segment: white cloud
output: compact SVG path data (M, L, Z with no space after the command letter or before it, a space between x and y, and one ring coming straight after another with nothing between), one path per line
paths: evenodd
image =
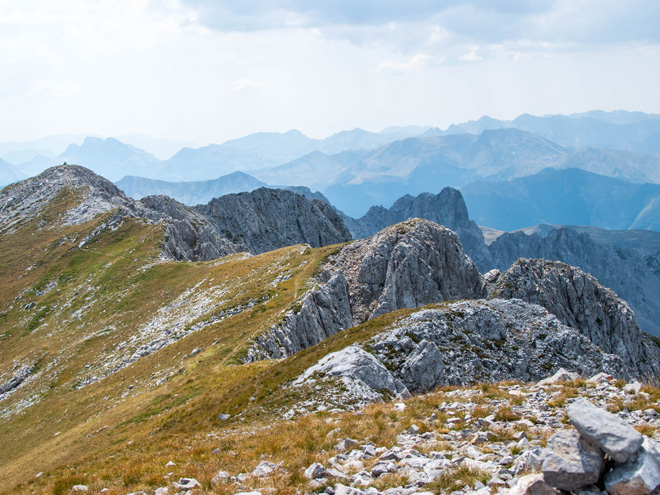
M232 89L233 92L237 92L254 89L261 87L261 84L257 82L247 78L239 78L235 83Z
M377 67L376 71L384 71L405 72L432 65L439 65L444 61L444 57L432 56L424 53L420 53L410 58L409 60L401 62L395 62L391 60L387 60L380 63Z
M471 50L470 52L459 57L459 60L470 62L477 62L483 60L482 56L478 55L476 50Z

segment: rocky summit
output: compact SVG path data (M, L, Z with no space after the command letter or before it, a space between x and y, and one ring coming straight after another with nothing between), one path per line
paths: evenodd
M413 217L353 241L340 214L325 202L308 199L289 191L263 189L213 199L209 204L191 208L163 195L135 201L101 177L79 166L61 166L0 191L0 442L12 448L0 449L0 493L49 495L70 493L223 495L316 493L365 495L442 494L652 494L658 487L660 344L642 331L630 306L586 271L559 262L523 258L483 276L470 256L470 223L457 191L406 199L395 207L405 216L442 206L460 222L446 226Z

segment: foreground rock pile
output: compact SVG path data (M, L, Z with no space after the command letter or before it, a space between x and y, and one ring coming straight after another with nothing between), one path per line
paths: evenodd
M308 493L325 493L331 495L399 495L440 493L458 495L490 495L496 493L512 495L650 495L660 488L660 414L660 399L650 397L636 381L625 386L603 372L585 381L563 369L552 377L532 385L506 384L454 390L440 394L435 412L426 417L415 416L415 402L389 403L384 411L391 417L407 415L416 421L399 433L393 445L378 445L369 441L342 437L334 430L327 435L335 439L334 448L304 470ZM221 493L248 493L264 495L277 492L266 481L286 469L274 460L261 462L251 473L230 473L222 470L213 480L213 486ZM615 415L604 409L618 404L621 408ZM366 412L354 412L356 422Z
M547 485L546 493L553 493L549 487L579 493L602 493L603 488L611 495L645 495L655 492L660 486L660 444L640 433L618 417L598 408L585 399L580 399L572 404L568 409L569 420L576 430L562 430L553 435L548 444L542 468L543 483ZM518 488L517 492L522 494L530 491ZM536 483L540 486L541 477L536 477Z

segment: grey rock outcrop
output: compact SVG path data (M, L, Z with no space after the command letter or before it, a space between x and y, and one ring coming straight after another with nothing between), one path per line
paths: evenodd
M25 364L11 372L11 377L5 381L0 381L0 396L15 389L21 385L35 370L35 364ZM2 377L0 375L0 380Z
M536 381L562 367L578 372L584 376L591 376L603 370L615 376L629 376L635 372L625 367L618 356L604 353L577 330L564 325L542 307L517 300L503 300L495 299L441 303L434 307L419 309L358 346L367 353L412 393L422 393L444 385L461 385L508 380ZM340 375L348 368L335 368L335 376ZM378 389L372 389L368 396L378 395ZM303 377L311 377L313 373L307 371ZM333 383L327 383L328 389L332 389ZM301 383L306 380L302 378L296 382Z
M319 285L304 296L298 304L300 308L287 314L284 321L256 338L245 360L285 357L317 343L343 329L397 309L417 307L434 302L459 299L474 299L483 295L483 283L477 268L465 254L456 235L447 229L427 220L413 219L388 228L369 239L354 241L329 258L318 278ZM432 346L426 352L432 352Z
M218 233L252 253L261 253L285 246L306 243L313 247L318 247L350 241L352 238L341 217L336 210L324 201L308 199L291 191L261 188L248 193L232 194L211 200L207 205L200 205L192 208L211 221Z
M241 247L232 242L228 238L220 236L209 221L199 213L166 196L151 196L141 199L140 204L158 214L165 222L165 232L162 249L164 254L167 258L177 260L206 261L242 251ZM142 216L147 216L149 212L143 212Z
M595 483L599 480L605 461L604 454L597 445L580 436L576 430L560 430L551 437L548 443L542 469L545 482L554 487L570 491L576 490Z
M477 267L464 252L457 236L452 231L427 220L411 219L385 229L371 238L355 241L330 258L326 266L329 271L342 271L348 282L353 319L356 324L397 309L418 307L429 303L450 300L479 298L483 293L483 283Z
M349 302L348 286L345 278L340 271L332 277L328 282L310 291L302 298L299 309L290 311L286 314L284 321L255 338L254 342L248 352L246 361L249 362L261 359L286 357L318 343L341 330L351 327L353 323Z
M608 455L617 462L624 463L633 457L639 449L643 441L642 435L633 428L614 415L595 406L584 398L573 403L568 409L569 420L576 428L581 436L596 444Z
M580 331L595 345L605 352L620 356L628 368L637 370L644 376L651 377L656 375L658 346L651 343L643 335L637 323L635 315L626 302L617 297L615 293L599 284L594 277L577 268L556 261L520 259L498 277L490 277L491 282L487 285L487 291L490 297L509 299L514 298L543 306L563 323Z
M303 375L297 379L296 383L300 384L312 380L317 376L339 379L347 389L349 394L373 400L380 397L385 390L394 396L409 397L410 393L404 385L390 373L386 367L371 354L357 346L350 346L342 350L328 355L322 359L315 365L307 369Z
M559 261L578 267L596 277L601 284L612 289L633 308L643 329L651 333L660 334L660 279L649 267L649 262L643 253L610 245L595 243L587 233L580 233L570 228L552 229L545 236L534 233L528 235L522 231L507 233L500 236L488 246L493 261L493 265L478 267L505 270L519 258L540 258Z
M454 231L458 236L466 253L470 256L480 269L494 265L490 253L485 244L482 232L475 223L469 219L467 208L460 192L453 188L447 187L436 195L429 193L423 193L415 197L408 195L401 197L388 209L381 206L374 206L360 219L345 218L346 225L355 239L360 239L372 236L384 228L412 218L421 218L432 221Z

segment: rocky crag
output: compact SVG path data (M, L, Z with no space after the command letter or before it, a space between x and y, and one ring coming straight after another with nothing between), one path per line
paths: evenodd
M587 233L579 233L570 228L554 229L544 235L535 233L528 235L522 232L506 233L487 246L480 230L469 218L465 203L460 192L451 188L446 188L436 195L426 193L413 197L408 195L401 198L390 208L373 207L360 219L345 218L346 224L355 239L371 236L385 227L407 219L417 217L431 220L455 231L460 238L463 248L483 274L494 268L505 270L519 258L539 258L560 261L580 268L596 277L603 285L610 288L631 305L644 330L660 336L660 278L654 268L657 264L657 259L646 252L595 243Z
M491 268L493 262L484 241L483 235L477 224L469 219L467 208L460 192L454 188L448 187L436 195L429 193L423 193L415 197L408 195L404 196L395 202L390 209L379 206L371 207L363 217L356 219L345 217L346 224L355 239L367 238L387 227L411 218L419 218L426 219L447 227L458 234L464 249L481 270L485 267Z
M634 310L644 330L660 335L660 278L649 267L649 263L644 253L629 249L616 248L610 245L596 244L587 233L579 233L570 228L552 229L545 237L536 233L528 235L522 232L504 233L488 246L493 262L493 267L504 271L519 258L541 258L560 261L580 268L596 277L602 284L610 288L629 303Z
M219 234L230 239L245 250L254 253L260 253L276 249L280 247L304 243L316 247L351 241L351 235L337 211L323 200L309 200L303 196L287 190L261 188L249 193L232 194L213 199L206 205L193 207L193 210L210 220Z
M59 220L62 225L83 224L100 214L113 213L92 235L96 236L106 229L114 228L125 218L135 218L150 223L164 223L163 255L166 259L181 260L212 260L228 254L246 251L254 254L298 243L306 243L316 247L350 240L350 235L337 212L324 201L310 200L290 191L261 189L248 193L227 196L213 201L206 206L188 207L166 196L150 196L137 201L128 197L111 182L83 167L72 165L64 165L49 169L35 177L3 189L0 194L0 233L11 233L20 223L30 220L46 205L68 190L76 199Z
M412 219L388 228L369 239L354 241L329 258L317 278L320 285L302 297L298 306L287 313L283 321L258 337L248 355L250 361L258 358L287 356L312 345L341 330L397 309L418 307L429 303L453 299L474 299L483 295L483 281L475 265L465 254L455 233L428 220Z
M520 259L501 275L496 269L486 275L488 292L491 297L510 299L514 298L543 306L565 324L580 331L593 343L606 352L615 354L621 357L627 366L636 366L644 374L650 376L656 373L657 362L645 352L649 346L644 344L644 338L638 324L634 313L626 302L622 300L611 290L603 286L592 276L577 268L556 261Z
M349 374L373 375L378 386L365 396L365 385L354 386L353 400L362 395L369 398L380 389L395 394L426 391L438 386L510 379L537 380L559 366L585 374L606 371L616 376L657 380L660 349L654 341L641 331L631 307L583 270L560 263L541 260L519 260L507 272L491 271L483 278L462 249L457 236L451 231L426 220L413 219L388 228L371 238L351 243L329 258L317 280L318 285L303 297L299 307L291 309L281 322L259 336L250 351L247 360L288 356L341 330L397 309L418 307L444 301L465 300L415 314L362 346L317 365L334 377L338 376L332 365L336 362L348 383L354 381ZM346 362L359 362L357 369L352 369ZM311 368L309 374L317 377L319 369Z

